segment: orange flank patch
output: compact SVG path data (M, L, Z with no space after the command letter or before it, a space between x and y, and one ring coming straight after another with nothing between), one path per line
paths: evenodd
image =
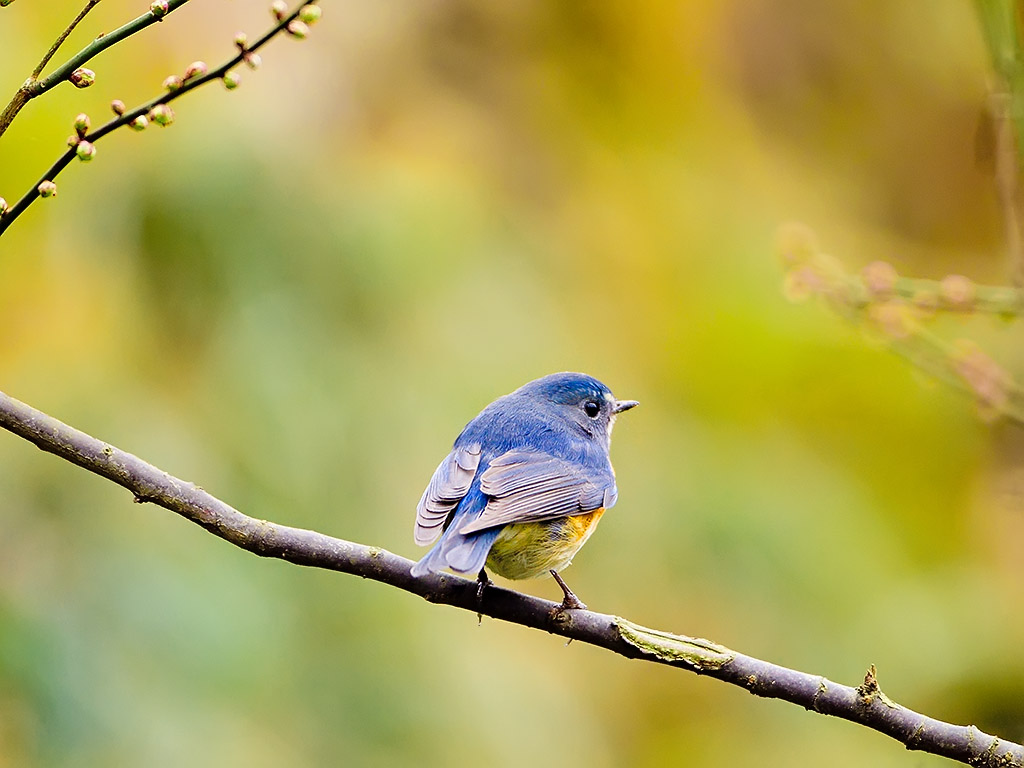
M523 579L532 578L545 574L552 569L559 571L567 566L592 533L605 510L599 508L590 512L541 522L515 523L506 526L495 540L486 562L486 567L497 574L510 579Z

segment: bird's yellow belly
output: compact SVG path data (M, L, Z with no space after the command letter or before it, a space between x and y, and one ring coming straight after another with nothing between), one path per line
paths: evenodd
M587 513L548 521L510 524L503 528L492 546L485 566L495 573L509 579L528 579L544 574L551 570L559 571L567 566L592 533L605 510L601 508Z

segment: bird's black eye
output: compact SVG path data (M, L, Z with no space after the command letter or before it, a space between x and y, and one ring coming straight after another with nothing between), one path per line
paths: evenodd
M600 405L594 401L588 401L584 403L583 408L587 416L591 418L596 418L600 412Z

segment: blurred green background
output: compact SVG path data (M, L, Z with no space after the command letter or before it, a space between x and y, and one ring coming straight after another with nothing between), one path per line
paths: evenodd
M991 169L975 150L989 72L972 5L966 0L726 0L686 3L324 1L324 17L308 41L276 40L234 94L212 85L176 103L173 127L110 136L90 166L75 163L58 179L59 197L35 204L0 242L0 389L204 487L249 514L419 556L411 535L416 499L463 424L495 397L552 370L585 370L643 406L620 420L613 449L621 499L565 577L591 607L663 629L708 637L747 653L854 685L873 661L885 691L914 710L1024 740L1024 443L1019 427L981 422L971 401L928 380L819 306L786 303L772 243L780 222L802 219L851 270L884 258L905 274L939 277L951 271L999 284L1007 273ZM589 647L427 603L377 583L255 558L4 432L0 437L0 766L628 765L945 765L871 731L678 671L632 662ZM60 152L78 111L103 121L112 97L137 105L194 59L223 62L238 28L253 37L270 24L263 2L194 2L93 62L98 83L84 92L65 86L30 104L0 142L0 194L13 202ZM0 91L11 95L82 1L17 2L0 12ZM1018 329L984 318L951 323L948 333L976 338L1013 371L1024 368ZM105 0L68 43L67 54L145 9L145 4ZM553 599L558 587L544 579L516 587Z

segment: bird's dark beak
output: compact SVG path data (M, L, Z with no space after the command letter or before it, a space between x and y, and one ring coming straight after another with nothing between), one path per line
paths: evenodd
M620 400L615 402L612 410L613 414L618 414L633 408L639 404L639 402L634 400Z

